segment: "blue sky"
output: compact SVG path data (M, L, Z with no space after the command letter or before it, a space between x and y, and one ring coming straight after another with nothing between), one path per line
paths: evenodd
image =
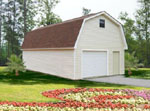
M55 7L54 12L58 15L64 20L65 20L81 16L82 14L82 7L88 8L92 10L91 12L93 13L102 11L106 11L110 14L117 19L119 15L119 14L122 10L123 12L125 11L129 13L129 16L133 18L133 13L134 15L135 11L138 7L137 0L60 0L60 3Z

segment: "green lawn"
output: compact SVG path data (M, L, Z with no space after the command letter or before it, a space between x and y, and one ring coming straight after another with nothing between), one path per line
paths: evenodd
M150 68L141 68L137 69L132 69L132 73L130 77L135 78L146 79L150 79ZM128 72L126 69L126 76Z
M140 87L129 86L119 85L114 84L100 83L85 81L81 80L75 81L61 78L53 76L43 74L36 72L28 71L24 73L20 73L20 74L17 78L14 74L10 73L3 72L4 68L0 67L0 101L12 101L29 102L33 101L40 102L48 102L52 101L55 102L59 100L54 99L50 99L43 96L40 93L44 91L55 89L67 88L84 87L88 87L107 88L116 88L114 89L123 88L141 89L145 89L144 88Z

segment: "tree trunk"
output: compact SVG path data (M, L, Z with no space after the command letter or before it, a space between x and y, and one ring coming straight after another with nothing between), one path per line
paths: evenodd
M8 38L7 39L8 44L7 42L8 47L7 52L7 58L9 58L11 53L11 43L12 35L7 34ZM11 22L11 17L10 12L7 12L8 20L9 26L9 28L11 23L10 20ZM9 7L10 7L9 3L8 6Z
M128 75L131 76L132 74L131 68L128 68Z
M145 36L146 40L146 54L147 64L145 65L149 66L150 64L150 62L149 57L150 59L149 55L150 57L149 53L149 49L150 51L149 46L149 41L148 28L148 12L146 12L145 23L146 21L145 26L145 34L146 38Z
M10 56L10 42L8 40L8 44L7 53L7 58L11 57Z
M2 0L0 0L0 66L2 63L2 59L1 61L2 57L1 46L1 37L2 39L1 35L2 37L1 33L2 29L1 31L2 23Z
M26 22L26 13L27 15L26 6L26 0L24 0L24 38L25 36L27 31L26 26L27 25Z
M11 54L14 53L15 53L14 49L15 50L14 48L16 44L15 43L15 38L16 40L15 36L15 32L16 18L16 0L14 0L13 3L13 22L12 27L13 25L12 29L13 33L12 32L11 43Z
M15 72L17 77L18 75L19 77L19 73L17 69Z

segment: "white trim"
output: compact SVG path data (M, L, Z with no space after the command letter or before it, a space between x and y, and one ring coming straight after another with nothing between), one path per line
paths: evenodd
M52 50L59 49L57 50L65 49L69 49L67 50L74 49L74 47L66 47L64 48L32 48L26 49L22 49L20 50L24 51L37 50Z
M90 51L93 52L91 51L95 52L106 51L108 51L108 49L82 49L82 53L84 51Z
M110 15L104 11L100 12L97 14L90 17L84 19L82 25L80 29L80 31L78 35L77 40L76 40L74 48L76 49L80 38L81 37L81 33L82 33L85 22L90 19L94 18L103 14L105 15L111 20L118 25L121 29L122 38L124 45L124 49L128 49L127 43L126 40L124 33L123 28L120 22L119 22L114 18Z
M110 51L108 49L107 51L107 76L111 75L109 73L109 55Z
M118 25L120 25L120 22L119 22L107 13L105 11L101 11L103 12L100 12L97 14L93 16L86 18L84 19L87 20L94 18L103 14L105 15L111 20Z
M74 49L78 48L77 47L77 45L79 41L83 28L85 23L85 19L84 19L81 26L79 33L77 37L77 39L75 43Z
M123 40L125 45L124 49L127 50L128 49L128 45L127 44L125 35L123 29L122 25L120 25L121 31L122 37L123 35Z
M75 74L76 70L76 50L74 50L74 59L73 57L74 61L74 77L72 78L76 79L75 75L76 73Z
M107 54L107 74L106 74L108 77L109 73L109 50L107 49L82 49L81 54L81 76L80 74L81 77L79 78L83 79L82 73L83 75L82 70L83 61L82 63L83 57L83 52L87 52L85 51L89 52L87 51L92 52L106 52Z

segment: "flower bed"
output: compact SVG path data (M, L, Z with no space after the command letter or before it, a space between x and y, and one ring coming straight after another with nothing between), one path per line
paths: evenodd
M10 102L4 101L6 102L0 102L0 111L18 111L16 110L23 111L27 111L25 110L34 111L119 111L117 110L122 111L150 111L150 91L145 90L141 91L132 90L128 89L122 90L109 89L89 88L73 88L71 89L63 89L48 91L43 92L42 95L49 98L55 98L60 100L63 102L55 103L50 103L24 102Z

